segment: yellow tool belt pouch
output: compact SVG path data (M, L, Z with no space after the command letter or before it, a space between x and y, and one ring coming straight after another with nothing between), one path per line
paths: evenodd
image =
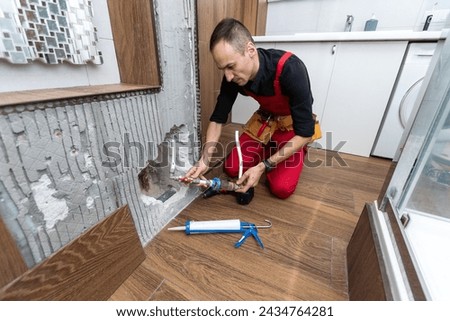
M286 131L293 130L293 120L291 116L289 115L287 116L278 116L276 117L277 125L277 129L281 130L282 131Z
M269 114L265 114L258 109L252 116L243 127L244 131L251 137L255 140L263 144L267 144L270 140L273 134L277 129L282 131L286 131L293 130L293 121L291 115L285 116L273 116ZM320 125L316 115L313 113L313 118L315 121L314 135L311 138L311 142L321 138L322 134Z
M311 138L311 142L312 142L321 138L322 137L322 133L319 121L318 122L317 117L314 113L313 115L313 119L315 120L315 124L314 133L312 137Z
M273 119L271 115L262 115L258 109L252 116L243 127L244 131L251 137L255 140L263 144L267 144L270 140L273 134L277 128L277 122Z
M287 116L279 116L276 118L277 122L277 129L284 131L285 130L293 130L293 121L291 116ZM310 142L312 142L321 138L322 136L321 128L318 120L316 114L313 114L313 118L315 122L314 133L312 137Z

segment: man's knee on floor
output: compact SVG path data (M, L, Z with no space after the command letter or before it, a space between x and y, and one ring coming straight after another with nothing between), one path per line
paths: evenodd
M270 184L270 187L269 187L272 194L281 199L285 199L292 195L295 191L296 186L288 186L281 184Z

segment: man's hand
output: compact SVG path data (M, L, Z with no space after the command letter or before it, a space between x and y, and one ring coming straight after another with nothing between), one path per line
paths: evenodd
M185 176L187 179L191 179L200 178L204 179L204 177L203 175L207 172L209 168L208 166L203 159L202 157L194 166L189 169Z
M191 168L188 171L185 175L186 179L193 179L198 178L205 179L204 174L208 171L209 167L209 162L212 156L215 151L215 147L220 137L222 129L222 124L214 122L210 122L208 126L205 145L203 146L203 150L202 155L199 161Z
M249 189L258 185L258 183L262 175L265 171L265 167L264 164L260 163L259 164L255 166L248 169L236 182L236 184L240 185L241 187L235 191L238 192L245 193Z

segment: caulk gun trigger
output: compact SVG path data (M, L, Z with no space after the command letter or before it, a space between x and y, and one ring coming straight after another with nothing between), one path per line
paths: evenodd
M250 224L246 223L249 224L245 227L244 232L244 233L240 239L235 243L235 247L238 248L242 245L249 236L252 235L260 246L260 247L264 249L264 246L260 238L259 238L256 226L254 224Z

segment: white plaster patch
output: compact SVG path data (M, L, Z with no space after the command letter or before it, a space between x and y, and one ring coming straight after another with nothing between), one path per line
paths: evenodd
M67 204L65 200L55 198L53 195L57 192L55 189L48 187L51 185L51 181L49 177L45 174L37 181L39 182L31 183L31 187L34 198L38 208L43 213L46 224L46 228L49 229L53 228L55 224L59 221L64 219L68 214L69 210Z
M25 145L29 144L28 143L28 140L26 135L24 133L17 135L16 146Z
M156 202L163 203L160 201L156 200L156 198L146 195L142 194L140 195L141 199L146 206L148 206L154 204Z
M68 174L66 174L60 177L61 182L62 181L71 181L72 179L72 177ZM44 176L46 176L45 174ZM42 180L42 177L41 178Z

